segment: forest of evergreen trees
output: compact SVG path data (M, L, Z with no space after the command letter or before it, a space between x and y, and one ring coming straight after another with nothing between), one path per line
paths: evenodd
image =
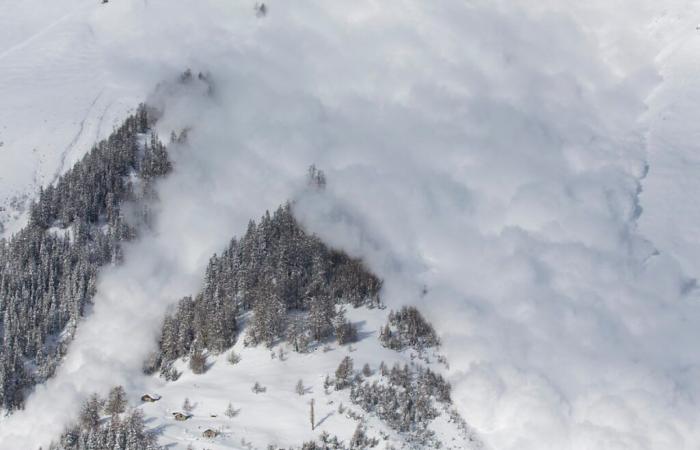
M405 435L408 441L418 444L421 448L439 446L439 442L434 439L434 434L428 427L431 421L442 414L436 405L441 404L444 411L451 402L451 386L441 375L414 363L402 366L395 364L390 370L382 361L376 377L366 364L361 372L355 371L352 358L346 355L340 363L332 379L327 376L324 386L327 392L332 386L336 390L350 389L350 400L367 413L375 415L391 428ZM461 419L458 413L452 412L451 420Z
M146 428L142 411L138 409L133 409L126 413L127 403L124 390L120 385L111 390L107 399L102 399L95 394L83 403L78 421L67 428L57 443L51 445L48 450L162 450L157 444L157 434L153 431Z
M432 325L423 318L417 308L410 306L405 306L397 312L391 311L386 325L381 331L380 336L380 340L385 347L395 350L400 351L408 347L421 351L427 348L438 346L440 343L439 339Z
M160 369L167 378L173 377L169 363L180 357L199 354L204 351L221 352L231 347L236 341L242 320L246 321L246 343L250 345L264 344L270 346L277 342L286 341L298 352L305 352L311 344L334 338L341 343L351 342L357 338L355 327L346 320L341 305L379 307L380 280L366 270L361 262L324 245L318 237L306 233L293 216L290 205L286 204L272 214L266 213L258 224L251 221L245 234L240 240L233 239L227 249L219 256L212 257L207 268L203 290L195 298L187 297L180 301L175 311L165 319L162 330L159 351L147 365L147 373Z
M149 130L152 124L147 108L143 106L53 185L41 191L38 199L30 207L28 225L8 240L0 240L0 406L8 410L21 407L28 389L51 376L70 343L82 314L95 293L97 275L101 266L121 262L121 242L135 238L140 227L149 225L149 203L155 195L152 182L172 170L165 147ZM306 233L294 217L289 202L250 225L242 238L232 240L225 252L210 259L200 294L183 298L164 320L158 350L144 367L149 374L159 370L168 380L179 376L171 364L178 358L189 357L191 370L200 373L206 370L206 352L220 353L232 347L244 329L245 345L273 345L286 341L296 352L305 352L334 338L340 345L358 340L357 328L345 318L345 306L382 307L379 295L381 280L367 270L361 261L325 246L317 236ZM350 357L344 359L330 383L338 390L350 388L350 400L366 412L375 415L396 430L427 442L427 424L439 414L435 403L450 403L450 387L440 376L420 367L379 367L380 380L365 380L372 373L368 366L355 373ZM52 450L122 449L157 450L155 434L146 430L141 412L125 412L125 392L119 387L105 402L94 395L84 404L79 420L66 431ZM435 331L414 307L392 312L379 337L384 346L399 351L408 347L419 350L440 345ZM367 437L360 425L347 445L330 436L304 444L304 448L366 448L376 446L376 439ZM312 166L308 181L319 190L326 186L324 174ZM129 220L125 219L128 202Z
M146 107L142 106L106 139L99 143L79 162L53 185L41 191L38 199L30 207L28 225L9 239L0 240L0 407L11 410L22 406L25 394L29 388L51 376L73 335L79 320L95 292L96 276L101 265L118 262L121 257L120 242L134 238L140 222L148 220L148 199L153 196L152 181L170 171L171 167L165 147L149 130L152 120ZM122 206L131 201L136 212L127 223Z

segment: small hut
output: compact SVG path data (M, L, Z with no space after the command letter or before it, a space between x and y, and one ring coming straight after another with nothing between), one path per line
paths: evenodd
M155 402L161 399L161 396L160 396L156 394L145 394L141 397L141 401L144 402Z
M172 413L175 420L178 421L185 421L192 417L191 416L191 415L179 412L176 412Z
M214 438L218 436L219 432L211 429L207 429L202 433L203 437L211 439L212 438Z

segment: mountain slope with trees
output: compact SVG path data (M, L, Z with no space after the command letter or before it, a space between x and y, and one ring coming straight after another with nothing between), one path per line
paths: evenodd
M81 318L94 295L97 276L101 267L107 264L117 264L121 259L121 243L137 236L139 227L148 222L148 202L154 198L153 182L168 173L172 168L165 147L151 131L153 114L143 105L106 139L99 144L54 184L41 191L38 198L31 206L29 224L10 239L0 241L0 406L7 411L21 407L28 389L50 377L63 356ZM130 204L128 218L124 207Z
M165 319L161 334L158 353L147 365L148 373L159 369L168 376L173 376L169 369L171 362L181 357L200 354L204 351L219 353L231 347L236 341L244 316L247 323L245 342L250 345L264 344L268 347L283 341L289 343L296 352L305 352L312 343L321 343L332 337L342 344L353 342L357 337L357 330L344 317L342 305L378 307L381 281L367 270L362 263L326 246L315 236L305 233L293 216L291 205L286 203L272 214L266 213L257 224L251 221L245 234L240 240L233 239L221 255L212 257L207 268L202 291L193 298L187 297L181 300L174 312Z

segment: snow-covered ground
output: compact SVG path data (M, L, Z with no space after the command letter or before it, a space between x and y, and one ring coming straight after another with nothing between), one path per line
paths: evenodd
M144 99L146 93L127 83L120 84L106 68L109 55L105 53L101 40L90 23L94 16L100 13L95 1L72 0L39 4L31 1L1 1L0 6L0 166L0 222L5 228L0 228L0 235L10 235L23 225L26 202L38 192L39 187L53 182L57 176L72 166L95 142L106 137L119 122Z
M128 329L130 314L154 307L144 302L171 302L194 289L209 255L245 229L245 222L293 195L304 167L314 161L329 172L332 220L308 206L305 223L321 236L367 260L386 281L386 297L391 304L419 302L444 338L459 410L487 442L501 449L654 449L698 447L698 360L689 344L698 338L696 278L700 275L699 136L695 123L700 115L698 65L700 8L695 1L536 1L445 3L359 1L352 4L269 2L269 17L256 19L252 2L215 0L200 2L71 0L54 2L0 0L0 208L6 235L23 224L21 208L26 199L82 155L161 80L172 79L186 67L211 72L215 95L207 100L170 99L162 132L192 125L193 155L176 154L176 170L165 207L161 244L132 251L168 250L140 276L129 269L106 276L101 299L110 287L134 302L123 315L96 314ZM149 378L145 387L163 395L161 402L142 406L170 443L196 437L200 426L231 427L211 445L239 445L241 436L257 444L298 442L309 437L306 404L292 391L298 377L312 385L321 417L332 410L318 389L319 377L336 366L344 349L272 360L262 349L243 349L241 365L231 366L219 359L205 376L185 375L170 386ZM95 386L71 380L99 359L86 350L58 386L80 398ZM198 404L193 421L174 425L168 415L186 396ZM357 363L383 354L370 337L357 346ZM134 360L113 361L115 383L132 377ZM345 437L353 430L334 414L321 425ZM219 416L229 400L242 412L230 421ZM252 395L249 386L254 378L269 386L268 394ZM25 417L26 430L44 429L45 422ZM430 284L427 301L416 298L421 285ZM103 358L122 358L124 353L109 348Z
M210 367L205 374L195 375L182 360L175 366L183 374L176 382L164 382L162 378L153 377L144 384L144 392L159 394L162 400L140 406L151 426L161 431L160 443L174 449L185 449L190 443L214 450L246 448L266 448L270 443L280 448L291 445L299 446L306 441L316 439L324 431L337 436L347 444L360 421L348 415L349 410L365 418L363 423L369 436L380 439L379 450L391 445L401 449L404 439L374 416L366 413L349 400L349 388L336 392L332 386L326 394L323 384L326 375L333 379L336 368L346 355L353 359L355 370L360 371L366 362L374 372L368 381L381 378L377 371L382 360L390 367L395 363L406 364L418 363L441 373L446 368L433 356L430 364L411 356L415 351L396 352L382 347L378 339L378 329L386 323L387 310L359 308L349 310L348 318L359 325L360 342L341 346L336 343L320 346L310 353L295 353L287 345L278 345L271 349L245 347L241 338L233 349L242 359L234 366L226 360L227 354L209 358ZM429 426L448 449L465 449L475 448L453 423L449 423L449 415L438 405L442 414ZM184 422L176 421L172 414L183 411L183 402L187 398L193 406L192 417ZM310 427L310 400L314 398L316 430ZM299 379L303 381L306 391L302 397L294 390ZM219 431L220 435L215 438L206 438L201 435L207 429ZM230 402L237 413L235 417L228 417L224 414ZM253 393L252 388L257 381L267 390L263 393ZM140 392L132 392L132 404L139 404ZM425 353L431 356L439 354L439 349L431 349ZM341 414L338 410L341 403L346 411ZM283 360L279 356L279 348L283 349ZM388 436L386 440L381 437L380 432Z

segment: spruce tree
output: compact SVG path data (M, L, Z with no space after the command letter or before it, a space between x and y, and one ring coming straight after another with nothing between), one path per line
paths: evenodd
M105 413L109 415L114 416L120 414L124 412L127 404L126 393L122 386L116 386L110 390L107 401L105 407Z

